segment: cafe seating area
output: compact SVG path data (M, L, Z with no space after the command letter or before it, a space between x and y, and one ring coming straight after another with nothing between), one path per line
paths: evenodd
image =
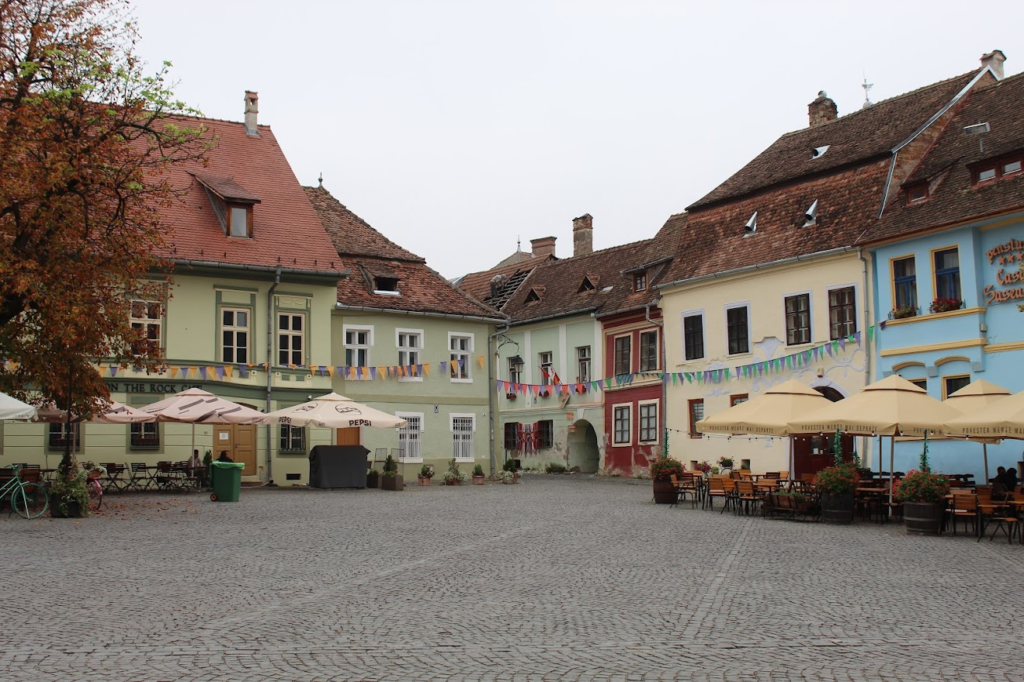
M187 461L176 462L160 461L153 465L135 462L129 463L103 462L98 464L106 471L98 478L105 494L152 491L158 491L176 493L198 491L208 487L208 475L205 467L190 467ZM44 468L37 464L23 463L16 463L15 466L20 467L19 476L24 481L49 483L57 472L56 468ZM0 481L10 479L13 475L13 469L0 469Z

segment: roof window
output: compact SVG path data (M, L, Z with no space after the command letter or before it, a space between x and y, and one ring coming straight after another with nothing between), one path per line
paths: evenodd
M1024 151L1018 151L996 159L990 159L975 165L971 169L973 184L977 185L992 182L1008 176L1015 176L1021 173L1024 160Z
M583 281L578 288L577 293L584 293L590 291L594 291L596 288L589 277L590 276L585 276Z
M927 182L920 182L909 186L906 189L906 200L908 205L911 205L921 203L927 200L929 196L929 190Z
M206 174L193 174L193 176L204 189L226 236L240 238L253 238L253 208L261 199L231 178Z
M544 292L544 287L538 285L531 288L531 289L526 298L526 303L532 303L539 302Z
M398 278L377 276L378 277L374 277L374 294L391 295L400 295L398 288Z
M743 236L750 236L756 232L757 224L757 212L756 210L748 220L744 227L747 234Z
M641 292L647 290L647 274L645 270L634 273L633 279L633 287L635 292Z
M824 145L819 147L813 148L811 154L811 158L814 159L818 158L822 156L827 152L831 145Z

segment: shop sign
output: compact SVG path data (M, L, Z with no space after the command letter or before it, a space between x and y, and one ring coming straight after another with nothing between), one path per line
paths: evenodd
M1012 239L989 250L986 255L991 265L1011 266L1009 270L1001 266L996 275L996 284L989 284L983 288L984 302L987 306L1012 301L1024 301L1024 272L1021 268L1024 263L1024 241Z
M107 386L110 391L114 393L141 393L164 394L171 394L194 388L203 389L203 384L173 383L166 383L135 381L113 382L107 381Z

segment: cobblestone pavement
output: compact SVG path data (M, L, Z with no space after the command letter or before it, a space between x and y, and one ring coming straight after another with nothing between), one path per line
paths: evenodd
M431 680L611 680L829 680L1022 680L1024 547L966 537L912 538L898 525L859 524L849 527L767 520L651 504L649 483L570 476L527 476L520 486L409 487L405 492L243 490L240 503L212 503L201 495L111 497L106 513L84 521L0 519L6 600L0 625L0 681Z

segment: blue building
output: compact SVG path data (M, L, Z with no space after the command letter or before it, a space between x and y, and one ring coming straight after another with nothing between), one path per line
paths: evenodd
M942 399L971 382L982 378L1015 392L1024 391L1024 313L1018 305L1024 303L1024 137L1024 74L1002 79L1001 53L994 52L993 78L980 82L967 93L931 149L885 206L879 221L866 231L859 241L873 256L875 310L880 312L875 345L874 380L896 373L927 390L935 398ZM958 440L933 443L929 449L933 469L947 473L974 473L977 481L983 478L982 445ZM987 447L991 475L997 466L1019 467L1024 441L1009 441ZM895 470L916 468L922 445L915 443L897 443Z

